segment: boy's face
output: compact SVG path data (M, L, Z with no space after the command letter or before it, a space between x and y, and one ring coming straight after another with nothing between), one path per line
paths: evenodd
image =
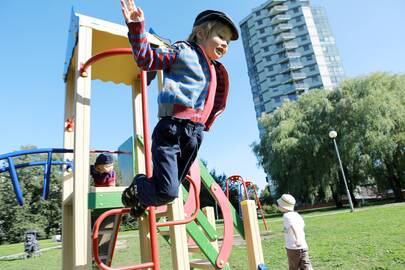
M101 165L96 165L96 170L101 173L108 173L112 171L113 169L113 164L105 164Z
M285 213L289 211L283 208L278 205L277 206L278 210L282 212L283 213Z
M216 60L221 58L227 53L228 49L228 45L231 39L232 35L231 29L227 26L223 24L218 23L212 30L210 35L203 41L202 41L200 45L203 46L207 55L210 60Z

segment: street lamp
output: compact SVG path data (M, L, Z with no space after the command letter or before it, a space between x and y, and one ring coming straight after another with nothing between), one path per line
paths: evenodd
M338 147L336 142L337 132L334 130L333 130L329 132L329 137L333 140L336 152L341 170L345 186L348 199L350 204L351 210L352 213L354 210L353 204L352 201L348 187L344 171L343 166L341 161L340 156L338 149Z

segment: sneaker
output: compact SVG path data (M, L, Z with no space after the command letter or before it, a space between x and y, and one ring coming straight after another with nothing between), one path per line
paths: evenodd
M126 208L132 207L136 207L140 205L138 197L138 193L137 188L136 181L138 177L145 177L145 175L143 174L138 174L133 180L133 182L123 191L121 199L123 204Z
M130 214L133 218L138 218L142 216L144 214L147 207L145 207L141 204L139 202L137 206L135 206L131 207Z

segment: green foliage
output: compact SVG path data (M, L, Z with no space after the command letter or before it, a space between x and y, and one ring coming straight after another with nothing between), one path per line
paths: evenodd
M381 190L393 188L397 201L404 200L400 191L405 184L405 180L403 167L405 158L405 99L403 94L405 90L405 76L382 73L376 73L369 76L346 80L334 91L315 90L303 95L297 102L287 102L273 113L265 116L260 121L265 130L259 144L255 144L253 148L262 166L270 176L276 187L278 194L289 192L293 194L299 201L308 203L321 202L333 197L337 203L344 192L343 184L332 142L328 136L328 132L333 129L338 133L337 141L351 193L358 184L375 182Z
M44 167L28 167L16 170L23 194L24 202L24 206L19 206L8 173L0 174L0 244L9 243L14 243L23 241L25 231L32 229L38 230L40 238L45 238L56 233L61 224L61 175L58 167L52 166L50 189L48 200L41 199ZM46 160L46 154L36 154L38 155L23 156L14 158L15 164L36 161L42 161ZM52 156L54 160L62 160L56 153ZM21 148L24 149L34 148L31 146Z

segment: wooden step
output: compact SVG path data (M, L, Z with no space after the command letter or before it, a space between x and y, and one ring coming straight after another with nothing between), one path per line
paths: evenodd
M190 268L205 269L211 269L215 270L216 269L211 263L211 262L205 259L194 259L190 261Z
M197 245L188 245L188 251L194 253L201 253L201 250L199 246Z
M159 231L160 235L165 236L170 236L170 230L161 230Z

